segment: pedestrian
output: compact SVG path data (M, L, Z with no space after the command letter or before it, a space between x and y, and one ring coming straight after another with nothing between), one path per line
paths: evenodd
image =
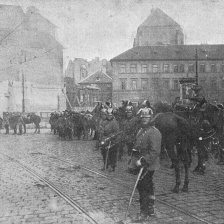
M127 106L126 109L126 118L123 124L124 138L125 139L123 139L127 147L127 151L129 156L130 156L135 142L135 138L139 128L139 118L134 116L134 110L133 106Z
M102 112L102 121L100 125L99 131L100 133L101 153L103 158L104 166L102 169L103 170L110 168L109 171L115 171L116 164L117 160L118 141L118 137L117 135L119 131L119 127L118 123L114 117L113 114L113 110L114 109L110 108L109 109L105 111L104 109Z
M138 171L143 167L143 172L137 185L137 189L139 193L140 200L140 214L136 221L140 222L144 222L151 216L155 216L154 209L154 204L155 200L153 178L154 172L159 169L160 164L159 159L160 161L161 141L162 137L160 131L156 127L151 124L152 115L147 108L142 111L140 119L141 119L141 128L137 134L136 139L133 150L132 155L130 166L131 173L138 174L132 171Z

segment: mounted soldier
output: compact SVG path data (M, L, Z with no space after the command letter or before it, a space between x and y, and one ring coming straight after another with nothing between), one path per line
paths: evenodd
M100 135L100 141L101 153L103 157L104 167L103 166L102 170L108 169L110 165L111 171L115 171L116 164L117 160L117 155L118 139L119 127L118 123L114 117L112 113L113 111L111 107L107 110L103 109L102 112L102 120L100 123L99 131Z
M138 217L138 221L145 221L150 216L154 216L154 205L155 199L153 181L153 177L155 170L158 170L160 165L159 162L160 158L161 144L162 136L159 130L151 125L151 119L153 114L147 109L142 110L141 117L141 128L138 133L136 137L136 141L134 147L132 151L132 157L129 170L131 173L135 173L143 167L143 171L139 181L138 182L137 188L139 192L140 200L140 216Z

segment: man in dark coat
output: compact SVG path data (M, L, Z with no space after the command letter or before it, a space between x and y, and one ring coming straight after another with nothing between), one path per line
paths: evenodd
M124 141L127 147L128 156L129 154L130 156L135 142L135 138L139 128L139 118L134 116L133 113L133 106L127 106L126 111L126 115L127 117L123 124L124 137Z
M117 151L118 137L117 135L119 131L119 127L118 123L114 117L112 113L112 108L109 108L106 113L106 120L104 117L104 113L103 115L103 119L101 123L100 124L99 133L100 133L101 153L103 157L104 165L104 166L103 170L109 168L109 166L111 167L111 171L115 171L116 164L117 160Z
M4 134L9 134L9 128L10 124L9 123L8 114L4 116L3 121L4 126L6 130L6 133Z
M18 124L17 122L19 129L19 135L22 135L22 130L24 123L22 116L23 115L21 115L18 120Z
M144 221L150 216L154 216L154 203L155 199L153 183L153 176L155 171L159 169L160 165L160 159L161 143L162 137L160 131L156 128L150 124L152 115L147 108L144 110L142 110L141 117L141 128L138 133L136 137L136 141L134 147L132 155L132 159L131 163L133 168L138 170L143 166L143 172L138 183L137 188L139 192L140 200L140 217L138 217L138 221Z
M198 164L194 170L194 172L198 172L197 173L202 175L205 173L206 165L205 163L208 159L208 151L211 138L214 134L214 128L213 130L208 120L203 120L200 125L198 129L198 133L196 133L196 146L198 154Z

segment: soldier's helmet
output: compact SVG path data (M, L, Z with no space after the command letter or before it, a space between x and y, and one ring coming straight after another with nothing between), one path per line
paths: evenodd
M223 104L219 103L218 105L217 103L217 107L222 110L224 109L224 108Z
M133 106L127 106L126 109L126 113L133 113Z
M104 107L101 111L101 115L102 114L106 115L107 113L107 109L105 108Z
M153 116L153 112L151 108L145 108L141 110L141 114L140 117L143 118L151 118Z
M202 129L206 131L210 130L211 129L211 125L209 121L207 120L203 120L201 124Z
M150 102L148 100L144 100L142 104L142 106L146 107L150 107Z
M113 109L112 108L108 108L107 113L109 115L113 115Z

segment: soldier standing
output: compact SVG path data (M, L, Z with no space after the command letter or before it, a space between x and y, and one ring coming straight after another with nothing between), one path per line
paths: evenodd
M112 171L115 171L117 156L117 140L118 136L117 135L119 130L119 126L117 122L112 113L112 108L109 108L107 111L103 110L102 113L102 121L100 124L99 132L100 132L101 151L102 157L103 155L104 166L102 170L106 169L110 166Z
M22 128L24 124L24 122L22 116L23 115L21 115L18 120L19 134L20 135L22 135Z
M200 125L199 130L198 128L198 133L196 133L196 146L198 154L198 164L194 170L194 172L196 172L199 174L203 175L205 172L206 167L205 163L208 159L208 153L209 145L211 138L211 137L214 133L214 128L213 130L208 120L203 120Z
M147 108L148 112L148 113L153 114L153 110L152 109L149 101L148 100L144 100L141 106L141 107L143 107L138 110L137 115L138 117L140 115L141 116L142 111L146 111Z
M140 200L140 215L136 221L142 222L148 219L148 217L154 215L154 203L155 199L153 181L153 176L155 171L159 169L160 163L159 163L161 147L161 141L162 137L160 131L156 128L150 123L152 115L146 108L145 110L142 110L141 117L141 128L136 136L136 140L132 154L132 161L131 159L132 168L139 170L143 167L143 171L137 186L139 192Z
M127 106L126 111L127 118L126 119L124 122L123 126L124 134L124 140L126 144L127 148L128 155L130 156L134 145L136 135L139 128L138 129L139 123L139 119L138 117L134 117L133 110L133 106Z
M9 127L10 123L9 125L9 120L7 115L5 115L3 119L4 126L6 130L6 133L4 134L9 134Z

